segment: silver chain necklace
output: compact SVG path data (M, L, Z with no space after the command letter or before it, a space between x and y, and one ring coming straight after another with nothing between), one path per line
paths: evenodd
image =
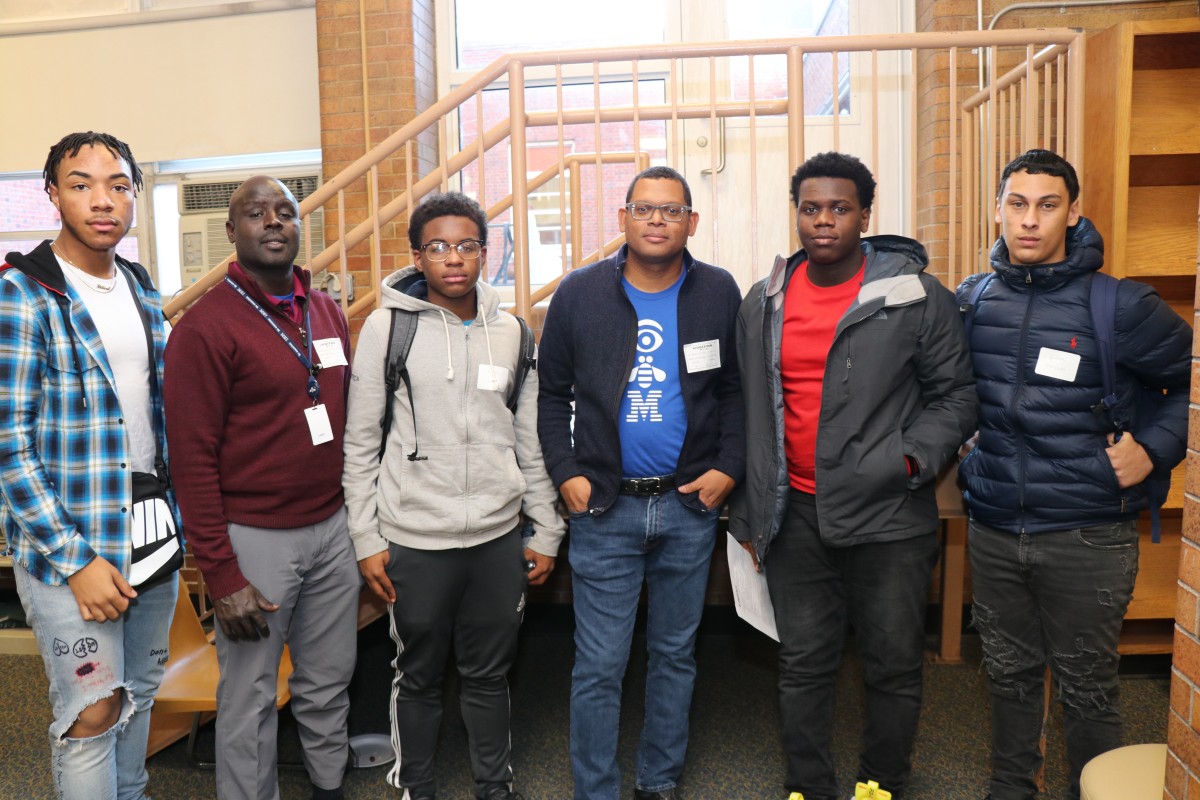
M52 243L51 248L53 252L70 266L87 286L100 293L106 294L112 292L117 284L117 276L115 272L111 279L102 279L82 269L56 247Z

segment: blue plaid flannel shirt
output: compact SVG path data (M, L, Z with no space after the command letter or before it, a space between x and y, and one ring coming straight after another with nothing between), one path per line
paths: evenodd
M99 554L128 577L131 546L132 489L129 446L111 368L94 323L75 290L64 283L73 335L67 330L53 290L13 267L0 272L0 425L0 523L8 542L8 554L34 577L50 585L59 585ZM165 331L159 294L132 283L152 323L155 357L161 387ZM162 389L151 398L157 436L162 437Z

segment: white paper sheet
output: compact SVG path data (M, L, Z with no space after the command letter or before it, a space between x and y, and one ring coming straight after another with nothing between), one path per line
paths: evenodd
M739 542L731 535L727 535L727 558L735 606L738 615L751 625L776 641L779 641L773 608L768 591L765 574L756 571L752 559Z

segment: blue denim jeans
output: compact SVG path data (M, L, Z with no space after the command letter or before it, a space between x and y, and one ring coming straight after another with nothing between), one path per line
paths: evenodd
M1070 784L1067 798L1078 799L1080 772L1089 759L1121 745L1117 642L1138 569L1137 523L1128 521L1070 530L1029 534L1012 534L971 521L969 535L974 603L973 621L981 637L992 702L992 772L990 790L993 800L1026 800L1036 795L1034 777L1043 762L1038 746L1043 722L1044 672L1048 665L1057 684L1063 709Z
M643 580L647 587L647 633L648 665L644 722L637 755L637 787L658 792L675 786L681 774L687 748L689 715L695 674L694 648L715 540L717 512L700 513L681 504L677 491L649 497L621 495L602 515L579 514L571 517L569 558L573 577L576 655L572 678L570 722L574 797L578 800L617 800L621 781L616 761L622 681L626 669Z
M140 589L126 613L116 621L100 623L84 621L69 585L49 586L31 577L20 565L13 564L15 583L45 666L53 717L49 730L53 776L61 800L143 800L148 779L145 764L151 705L165 671L170 626L176 600L177 582L174 576L152 587ZM119 691L125 693L117 725L105 733L81 740L65 736L84 708Z
M785 785L789 792L801 791L808 800L834 800L839 794L831 748L836 679L845 644L848 625L854 627L866 689L866 721L857 777L859 781L873 780L898 797L908 779L921 702L926 599L939 546L935 532L895 541L830 548L821 540L813 495L791 490L784 522L763 563L780 637L780 698L783 747L787 761Z

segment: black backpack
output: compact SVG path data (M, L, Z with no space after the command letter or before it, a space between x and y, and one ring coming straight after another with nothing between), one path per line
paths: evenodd
M413 343L418 321L418 312L393 308L385 364L386 403L380 425L382 431L379 456L381 462L385 451L387 438L393 419L393 407L392 398L402 381L405 386L416 426L411 384L406 362ZM506 403L507 408L515 415L520 392L530 370L536 368L536 345L532 331L523 318L515 317L521 328L520 355L511 388ZM426 460L415 450L406 457L411 461Z

